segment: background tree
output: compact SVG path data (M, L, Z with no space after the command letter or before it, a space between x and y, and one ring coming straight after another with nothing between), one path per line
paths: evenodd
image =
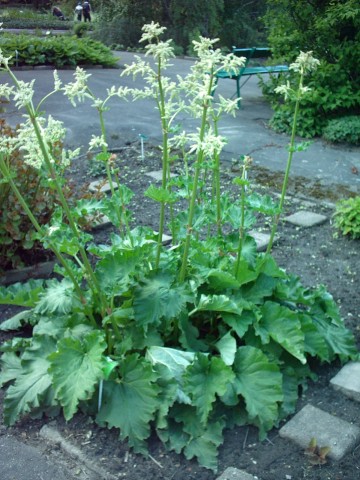
M305 51L313 50L315 57L321 61L321 65L308 83L314 92L302 101L302 113L300 134L307 136L321 135L328 122L335 117L359 114L360 108L360 6L358 0L267 0L268 9L265 18L265 22L269 32L268 41L273 50L274 56L285 61L292 62L300 50ZM274 95L273 90L283 79L273 79L264 89L265 93L269 94L275 111L271 125L280 130L288 130L291 115L291 106L282 104L278 96Z

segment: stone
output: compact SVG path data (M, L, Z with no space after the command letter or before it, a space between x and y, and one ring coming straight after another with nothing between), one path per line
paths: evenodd
M260 252L265 251L269 243L270 239L270 234L263 233L253 230L248 232L250 236L252 236L254 239L256 243L257 247L257 251Z
M99 191L103 193L107 193L111 192L110 186L109 182L105 179L102 179L91 182L88 187L90 192L94 193ZM113 181L113 188L116 189L118 188L117 184Z
M284 220L297 226L306 228L310 227L324 223L327 219L327 217L323 215L307 211L299 211L285 218Z
M109 218L105 215L100 215L99 217L93 220L91 228L94 230L99 230L103 228L107 227L112 224L112 223Z
M356 446L360 440L360 428L328 413L318 408L308 404L280 429L279 433L280 437L288 439L294 442L305 450L309 445L312 439L315 439L318 447L329 447L330 449L328 456L332 459L338 461Z
M228 467L223 473L222 475L215 480L254 480L257 478L250 474L242 470L232 467Z
M149 176L157 181L161 181L162 179L162 170L157 170L159 171L154 171L144 173L146 174L144 175ZM170 177L172 178L177 177L177 175L173 173L170 173Z
M360 403L360 362L350 362L344 366L330 381L331 386L336 390L338 390L348 397Z
M172 237L164 233L163 232L162 239L162 243L164 246L169 245L172 241ZM154 234L157 235L158 235L158 232L154 231Z

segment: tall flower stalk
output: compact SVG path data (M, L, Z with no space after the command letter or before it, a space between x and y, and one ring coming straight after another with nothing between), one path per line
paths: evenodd
M269 241L266 252L266 256L270 253L274 242L281 214L283 210L293 157L293 155L298 149L295 144L295 139L298 119L298 115L301 101L310 90L309 87L304 86L304 78L307 74L316 69L320 62L312 56L312 52L301 52L294 63L290 65L289 69L300 74L296 90L291 87L289 82L276 88L275 92L284 95L285 100L290 100L295 102L294 112L291 136L290 140L288 157L285 171L280 199L278 213L274 216Z

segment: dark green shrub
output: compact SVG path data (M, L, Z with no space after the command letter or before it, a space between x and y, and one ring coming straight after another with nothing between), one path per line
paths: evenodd
M88 65L98 64L109 67L115 66L117 60L113 55L110 49L101 43L88 38L81 38L62 36L37 37L26 35L18 35L4 34L0 39L0 46L4 55L12 57L10 64L15 65L52 65L58 68L67 65L74 66L87 64ZM15 54L16 50L18 53L18 58L16 63Z
M336 209L335 213L333 217L335 226L340 231L342 235L348 235L354 239L360 238L360 196L340 201L336 205Z
M83 22L78 23L74 24L73 31L76 36L76 37L81 38L87 35L87 34L92 28L91 24Z
M340 143L344 142L349 143L355 145L360 145L360 116L346 116L336 119L330 120L325 128L324 127L323 136L327 141L335 143Z
M310 2L303 0L296 2L285 0L268 0L268 10L265 20L269 30L269 43L273 50L274 57L280 61L293 62L299 50L306 51L313 51L313 55L321 61L321 65L307 82L313 93L303 100L301 107L302 115L304 120L302 136L308 137L321 135L329 118L359 113L360 109L360 13L357 0L335 1L330 0ZM274 94L274 88L284 81L273 76L265 90L270 99L276 114L273 123L277 125L287 126L287 118L292 109L292 105L279 102L279 97ZM290 84L296 81L292 73L289 77Z

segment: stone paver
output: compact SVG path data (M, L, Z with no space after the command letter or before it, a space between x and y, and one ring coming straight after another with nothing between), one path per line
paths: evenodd
M145 173L146 176L149 176L157 181L161 181L162 179L162 170L157 170L159 171L153 171ZM173 173L170 173L170 177L172 178L177 177L177 175Z
M334 460L339 460L356 446L360 441L360 428L311 405L308 404L280 429L279 433L281 437L294 441L298 445L305 450L309 445L313 437L319 447L329 447L330 449L328 456Z
M312 212L306 211L299 211L285 218L284 220L297 226L303 227L305 228L310 227L324 223L327 219L327 217L323 215Z
M333 388L340 391L345 395L349 397L358 402L360 402L360 362L349 362L339 371L337 375L330 380L330 383Z
M107 227L112 224L112 223L109 218L105 215L100 215L98 218L93 221L93 224L91 228L95 230L101 229Z
M259 478L252 475L246 472L233 467L228 467L223 473L222 475L215 480L255 480Z
M111 191L109 182L106 182L105 179L100 179L102 180L97 180L90 183L88 188L90 192L94 193L99 191L103 193L110 193ZM114 181L113 185L114 189L118 188L117 184Z
M267 247L270 240L270 234L263 233L252 230L253 231L249 231L249 235L253 237L255 240L257 247L257 251L260 252L265 251Z

